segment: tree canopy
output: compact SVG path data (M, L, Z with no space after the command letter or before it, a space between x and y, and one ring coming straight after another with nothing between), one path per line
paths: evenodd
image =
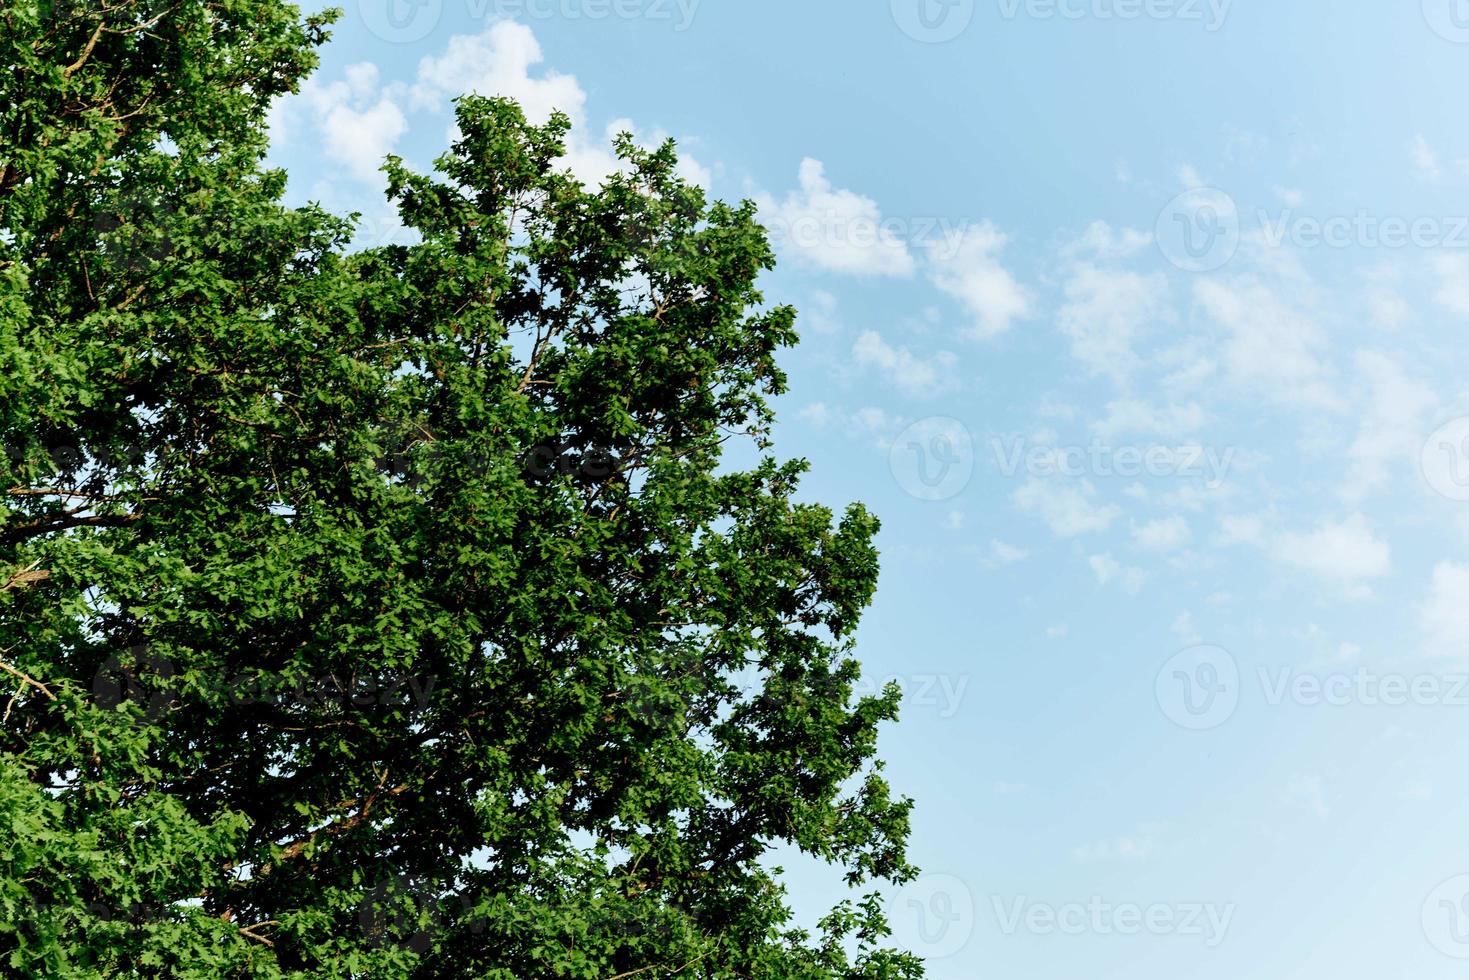
M775 261L752 204L717 203L675 175L675 148L617 143L623 170L596 187L579 182L562 161L566 117L533 126L512 101L470 96L456 102L459 138L426 174L387 160L388 189L414 244L354 249L353 218L284 204L285 173L265 167L267 109L312 71L331 20L274 0L18 0L0 15L0 444L0 970L25 977L327 978L919 977L918 960L889 948L877 887L913 877L904 853L911 803L891 793L875 755L878 727L896 716L898 692L859 698L851 637L877 583L876 520L857 504L840 513L795 499L804 463L774 456L770 399L786 386L775 355L796 341L794 310L765 303L757 280ZM813 931L797 929L771 852L790 847L828 863L855 891ZM730 440L749 440L758 462L738 471L722 455Z

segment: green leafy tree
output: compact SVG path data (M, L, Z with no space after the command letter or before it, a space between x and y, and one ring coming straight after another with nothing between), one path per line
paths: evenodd
M307 18L278 0L105 0L70 6L19 0L0 14L0 366L0 969L19 976L90 977L919 977L917 959L890 949L876 885L907 880L908 801L892 797L874 753L878 727L896 716L897 691L858 698L850 638L877 582L876 521L858 505L841 514L794 499L803 465L772 456L770 397L785 388L775 353L796 341L793 310L765 306L756 281L774 260L752 206L717 203L675 177L675 151L618 143L623 172L590 189L564 170L565 117L535 127L508 101L467 97L456 104L461 137L427 175L388 160L389 192L416 244L353 251L351 220L281 204L285 175L264 168L266 109L311 71L332 15ZM855 894L810 932L794 928L772 848L796 848L843 873ZM754 448L745 472L721 461L730 439Z

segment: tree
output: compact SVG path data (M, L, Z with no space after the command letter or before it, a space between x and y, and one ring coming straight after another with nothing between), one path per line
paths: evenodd
M19 975L70 977L919 977L917 959L890 949L875 883L907 881L908 801L892 797L875 756L878 726L896 716L897 691L858 698L851 636L877 582L876 521L858 505L841 514L794 499L803 464L774 458L768 398L785 388L775 353L796 341L793 309L765 306L756 281L774 260L752 206L717 203L675 177L675 148L617 144L624 171L591 189L563 169L564 116L535 127L507 100L466 97L456 104L461 137L426 176L388 160L389 193L418 242L354 252L351 220L281 204L285 175L263 168L265 110L311 70L332 15L307 18L278 0L118 0L73 8L20 3L0 14L10 71L0 79L0 480L0 679L7 682L0 733L0 953ZM769 850L791 845L838 868L860 897L833 910L813 935L795 928ZM757 462L740 472L723 457L730 440L749 442Z

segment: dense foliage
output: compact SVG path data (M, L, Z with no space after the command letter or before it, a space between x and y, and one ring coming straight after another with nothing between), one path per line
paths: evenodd
M771 457L769 396L784 388L775 353L795 341L793 310L766 307L755 285L773 257L751 206L717 204L675 177L673 149L619 144L625 172L588 189L560 161L567 120L531 126L513 103L469 96L456 105L461 137L428 176L388 160L390 192L417 243L354 252L351 220L281 203L285 175L263 168L265 111L312 69L331 16L308 18L279 0L17 0L0 19L0 532L0 971L39 977L916 977L917 960L886 949L876 882L907 880L908 802L892 798L874 759L876 729L895 715L897 694L858 699L849 639L877 581L873 517L793 501L802 466ZM858 890L811 934L794 928L770 849L790 846L830 863ZM740 473L720 461L728 439L749 440L758 462Z

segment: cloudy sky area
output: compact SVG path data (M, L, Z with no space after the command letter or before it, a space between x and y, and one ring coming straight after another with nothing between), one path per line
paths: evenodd
M1461 977L1469 945L1469 861L1463 762L1469 739L1469 303L1469 13L1455 0L1346 5L1325 0L878 0L846 5L741 0L365 0L352 2L314 82L274 112L275 161L292 172L292 197L363 213L364 244L401 234L384 203L380 159L392 152L425 169L451 136L450 98L464 92L515 96L537 121L559 107L577 124L566 164L590 182L611 172L610 134L679 140L685 176L723 198L757 200L782 257L765 294L801 308L803 345L786 358L794 391L781 401L780 453L813 461L807 494L833 504L860 498L883 518L884 580L858 649L874 680L896 678L909 694L904 718L884 743L893 783L919 800L913 853L928 875L892 900L901 940L931 957L933 977ZM831 877L791 863L801 913L839 896Z

